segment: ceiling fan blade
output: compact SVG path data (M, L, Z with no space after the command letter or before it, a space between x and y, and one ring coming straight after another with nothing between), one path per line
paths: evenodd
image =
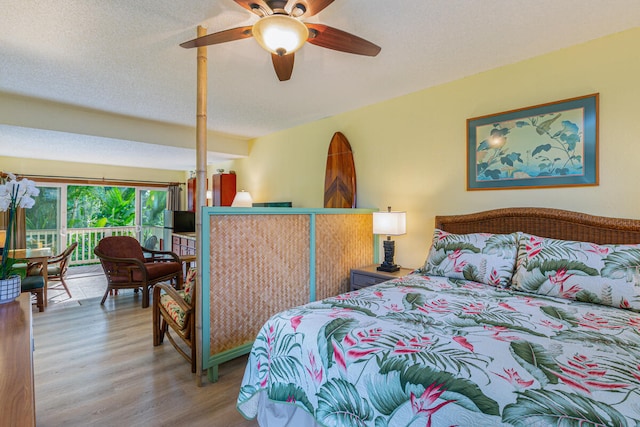
M381 51L380 47L364 39L338 29L321 24L304 23L309 29L310 34L307 41L312 44L326 48L349 53L370 56L375 56Z
M272 60L275 71L280 81L285 81L289 80L292 74L294 63L294 52L286 55L281 56L276 54L272 54Z
M315 15L320 12L332 3L335 0L289 0L289 5L290 3L292 9L286 9L291 10L295 17L303 17L307 18ZM304 13L299 14L295 14L295 9L297 5L302 5L304 9Z
M205 46L222 43L252 37L252 26L245 26L226 30L206 35L180 44L181 47L186 48L200 47Z
M272 8L268 5L266 1L262 0L234 0L237 4L261 17L267 15L273 14Z

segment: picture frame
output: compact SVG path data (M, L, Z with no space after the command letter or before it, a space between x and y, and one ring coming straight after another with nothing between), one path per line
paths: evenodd
M515 189L598 185L598 123L599 93L588 95L467 119L467 190Z

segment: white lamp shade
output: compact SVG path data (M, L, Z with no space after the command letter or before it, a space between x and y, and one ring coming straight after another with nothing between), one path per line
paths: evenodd
M400 212L395 211L391 212L373 212L373 234L390 235L402 235L406 233L406 212Z
M231 207L252 207L252 198L249 192L243 191L239 191L241 192L237 192L231 205Z
M257 42L266 50L278 55L284 55L292 53L298 50L306 41L309 35L308 29L302 22L295 18L285 15L281 15L273 14L260 19L252 26L252 33Z

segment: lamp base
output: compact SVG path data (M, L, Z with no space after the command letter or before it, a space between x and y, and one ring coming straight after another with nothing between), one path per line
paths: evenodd
M390 272L395 272L400 270L400 266L399 266L395 264L389 265L381 264L381 265L377 267L378 272L379 271Z
M389 235L387 239L383 242L384 254L384 262L379 266L377 268L378 271L390 272L394 272L399 271L400 267L394 263L395 241L391 240Z

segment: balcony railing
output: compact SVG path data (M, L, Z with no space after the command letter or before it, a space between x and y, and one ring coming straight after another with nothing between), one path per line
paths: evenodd
M61 233L57 230L27 230L26 234L27 240L27 247L31 248L38 247L51 247L54 253L59 253L66 247L74 242L78 242L78 247L72 254L70 260L70 265L93 264L99 262L93 251L95 247L102 238L109 236L130 236L143 241L152 235L162 238L163 227L149 227L127 226L125 227L85 228L74 228L66 230L66 234L62 234L63 243L59 242L61 238Z

